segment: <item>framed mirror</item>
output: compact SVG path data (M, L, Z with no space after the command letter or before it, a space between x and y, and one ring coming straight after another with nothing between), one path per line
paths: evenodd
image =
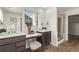
M28 30L28 34L31 34L31 29L33 25L32 13L30 12L26 12L25 15L25 23L27 26Z
M3 8L3 22L4 26L7 30L7 34L13 34L22 33L22 22L23 24L22 17L22 11L18 12L19 8L20 7L14 8L16 7L9 7L11 8L7 7L3 7L2 10Z
M0 28L3 27L3 13L1 7L0 10Z

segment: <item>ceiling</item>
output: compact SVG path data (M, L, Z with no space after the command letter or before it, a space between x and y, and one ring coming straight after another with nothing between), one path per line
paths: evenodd
M23 9L27 11L36 12L41 9L44 9L44 7L4 7L5 10L12 12L18 13L22 13L22 11ZM79 7L57 7L57 10L59 15L65 13L67 11L68 11L79 8Z
M36 12L40 9L43 9L43 7L4 7L5 10L12 12L18 13L22 13L23 10L34 12Z
M24 8L14 7L4 7L5 10L10 12L21 13L23 9Z

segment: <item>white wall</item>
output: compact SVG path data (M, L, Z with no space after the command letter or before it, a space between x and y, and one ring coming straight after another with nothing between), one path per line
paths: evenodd
M49 23L49 30L51 30L51 44L55 46L59 46L57 44L58 39L57 36L58 38L57 34L58 36L57 29L57 8L55 7L51 7L53 8L48 8L46 12L46 19Z
M38 12L38 29L41 29L44 24L45 20L44 22L44 10L42 9L41 8Z
M66 13L68 16L71 15L79 14L79 8L69 11L66 12Z

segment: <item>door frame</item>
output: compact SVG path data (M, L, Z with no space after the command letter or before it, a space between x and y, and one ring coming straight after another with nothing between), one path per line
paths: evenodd
M66 27L65 32L65 40L68 40L68 16L79 14L79 8L77 9L76 9L69 11L65 12L65 29Z

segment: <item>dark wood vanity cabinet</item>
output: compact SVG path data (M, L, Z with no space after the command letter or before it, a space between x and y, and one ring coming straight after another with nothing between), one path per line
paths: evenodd
M50 44L51 40L51 31L45 32L39 32L39 31L37 32L42 34L42 38L40 37L37 38L37 42L38 41L43 45L41 46L45 46L49 44Z
M15 45L16 46L15 44L8 44L6 45L0 46L0 52L12 52L16 51Z
M25 42L26 38L25 40L25 35L21 36L12 37L8 38L0 39L0 52L20 52L25 51L25 47L26 41Z

